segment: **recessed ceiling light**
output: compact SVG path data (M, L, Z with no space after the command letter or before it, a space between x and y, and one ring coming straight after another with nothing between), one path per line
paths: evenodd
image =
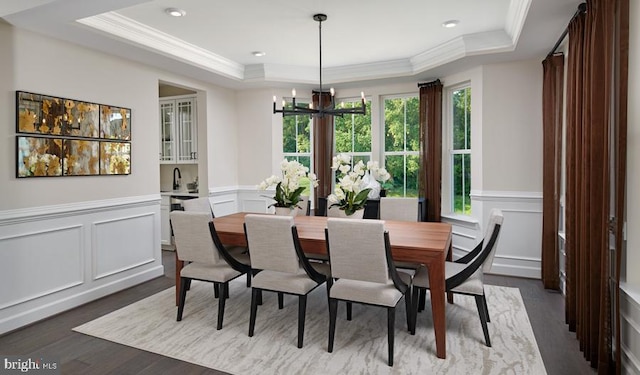
M181 17L186 15L186 13L184 10L176 8L167 8L164 12L171 16L176 17Z
M461 21L457 20L449 20L442 23L442 26L446 28L451 28L456 27L459 23Z
M253 56L260 57L262 57L266 55L266 52L260 51L255 51L251 52Z

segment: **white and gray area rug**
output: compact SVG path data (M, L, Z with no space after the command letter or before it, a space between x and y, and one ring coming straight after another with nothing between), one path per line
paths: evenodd
M329 318L325 286L319 287L308 296L304 344L302 349L297 349L297 297L285 296L284 310L278 310L276 294L264 292L264 304L259 306L254 337L248 337L250 298L250 289L245 287L245 278L241 277L230 283L230 297L227 301L223 329L216 331L217 301L214 297L212 284L194 281L188 294L182 322L176 322L175 293L171 288L75 328L75 331L136 348L233 374L436 374L547 374L519 290L515 288L485 286L491 320L489 326L492 348L485 346L480 322L473 297L455 295L455 304L447 304L447 359L436 358L434 336L428 298L426 310L419 314L416 336L407 333L404 306L401 302L396 312L395 359L393 368L387 365L387 321L385 309L354 304L352 321L347 321L344 302L339 305L337 327L333 353L327 352Z

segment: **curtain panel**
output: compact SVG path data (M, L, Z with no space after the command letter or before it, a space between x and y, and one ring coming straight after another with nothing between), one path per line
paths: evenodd
M558 243L561 170L562 139L563 101L564 67L564 55L549 55L542 63L543 69L543 204L542 249L542 280L545 288L559 290L560 286L558 257L559 249Z
M621 242L620 235L624 212L624 189L626 157L619 149L625 147L626 127L626 103L626 71L628 48L628 0L587 0L587 11L573 19L569 25L569 46L567 87L566 232L567 274L566 319L570 330L575 332L584 356L600 374L620 373L619 290L619 273Z
M427 221L439 222L441 218L442 139L442 96L443 86L439 79L430 83L419 84L419 92L420 110L419 114L420 130L420 156L419 195L427 200Z
M315 190L315 211L319 209L318 199L327 197L332 191L332 173L331 169L333 153L333 146L334 120L333 116L326 115L323 117L313 117L313 123L314 141L313 150L314 166L319 182L318 186ZM313 90L312 102L315 108L319 108L320 95L322 95L322 103L331 103L331 97L330 93L321 93Z

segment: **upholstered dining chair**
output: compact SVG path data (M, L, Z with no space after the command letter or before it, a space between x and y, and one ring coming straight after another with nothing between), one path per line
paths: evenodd
M379 204L379 219L384 220L411 221L414 222L419 221L419 203L418 198L383 197L381 197Z
M303 344L307 294L326 281L328 289L331 284L330 270L328 264L308 261L301 248L293 217L287 216L248 214L245 218L245 232L251 257L251 266L253 274L249 337L253 337L258 305L262 298L262 291L278 292L279 309L283 309L283 294L297 295L299 300L298 317L298 348L302 348Z
M476 303L485 339L486 346L491 347L487 323L490 319L484 289L483 274L491 269L503 220L503 213L498 209L493 209L490 214L485 236L481 242L469 253L463 257L453 262L446 261L445 266L445 291L466 295L474 296ZM414 295L423 290L429 289L429 281L427 268L423 266L417 270L413 280L413 291ZM413 312L415 322L417 319L418 305L414 300Z
M207 213L211 221L215 216L210 201L208 197L193 198L195 199L183 200L182 205L185 212L198 212ZM235 259L247 265L249 264L249 258L247 248L243 246L231 246L227 245L223 246L221 244L218 249L229 254ZM247 280L246 282L248 288L251 284L251 273L246 271L247 276ZM216 299L219 295L218 288L216 285L215 290ZM212 235L215 234L215 227L212 232Z
M208 197L200 197L198 198L183 200L182 204L184 211L191 212L201 212L209 214L210 219L214 218L213 210Z
M396 271L391 255L389 236L384 227L384 221L376 220L360 220L328 218L325 234L332 276L335 280L329 292L329 302L330 318L328 352L333 352L338 301L347 301L347 320L351 319L350 303L354 302L369 305L381 306L387 308L388 336L388 364L393 367L394 352L395 308L404 295L407 312L407 324L409 332L414 332L411 309L411 276L407 273Z
M298 204L299 210L300 210L299 215L305 216L309 216L310 214L310 203L309 196L306 196L302 195Z
M221 256L210 234L209 225L211 219L207 213L197 212L171 211L170 218L175 237L176 249L178 259L188 264L182 268L180 274L181 284L177 316L177 322L182 320L187 291L192 280L199 280L213 283L215 288L220 291L218 302L217 330L221 329L223 324L225 302L228 292L228 282L249 271L250 267L246 266L236 269L230 266Z

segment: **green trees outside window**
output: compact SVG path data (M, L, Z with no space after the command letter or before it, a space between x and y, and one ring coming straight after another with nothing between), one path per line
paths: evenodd
M366 164L371 158L371 105L368 103L365 115L346 115L334 118L334 136L335 148L334 152L336 155L341 153L351 155L353 164L361 160ZM355 101L347 101L340 104L347 108L352 108L360 105L360 100Z
M408 197L418 197L419 159L419 98L415 96L384 99L384 133L385 167L393 178L385 184L387 196Z
M311 117L307 115L299 115L295 116L283 116L283 151L284 157L288 160L295 160L309 168L311 172L314 172L311 166L311 128L312 124ZM310 196L311 192L309 179L305 177L300 180L300 185L306 187L302 195ZM304 106L308 103L299 103L300 105Z
M453 212L467 215L471 215L471 202L470 198L471 182L471 90L469 86L453 91L451 99L452 106L451 147L451 162L452 210Z

